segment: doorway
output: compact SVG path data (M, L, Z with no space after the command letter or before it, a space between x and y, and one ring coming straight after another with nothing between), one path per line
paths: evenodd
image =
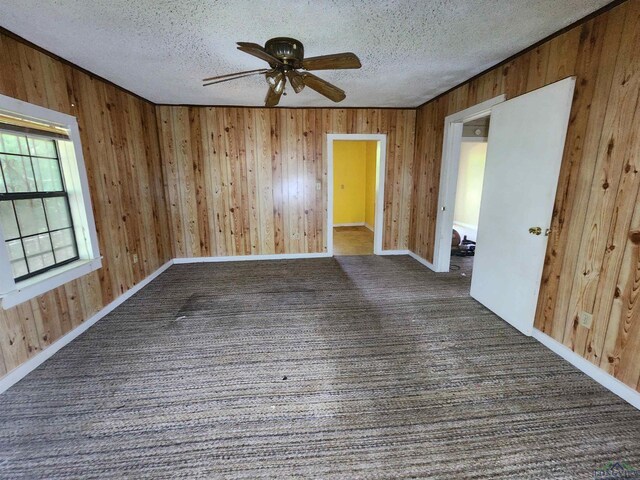
M532 334L553 209L576 77L567 78L505 101L502 96L448 117L445 121L445 133L434 261L437 271L449 271L450 237L454 220L455 202L464 124L491 114L491 118L479 213L473 275L470 284L470 295L527 336Z
M380 254L382 249L384 181L386 142L386 135L350 134L327 134L328 168L327 250L330 255L365 255Z
M461 150L465 123L470 124L477 120L489 117L491 113L491 108L505 101L506 95L501 95L446 117L445 126L438 204L438 214L436 220L436 237L434 247L433 270L437 272L446 272L450 271L455 209Z
M473 261L476 247L482 189L487 150L490 116L485 116L464 123L461 139L453 220L450 267L450 271L460 271L461 275L470 276L473 268Z
M335 140L333 145L334 149L333 165L334 169L333 215L334 255L338 256L347 255L372 255L374 240L376 175L377 161L377 141Z

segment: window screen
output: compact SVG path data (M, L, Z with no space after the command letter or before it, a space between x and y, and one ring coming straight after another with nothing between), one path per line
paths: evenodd
M27 135L0 130L0 224L10 259L14 280L19 281L79 259L71 214L56 141L50 138Z

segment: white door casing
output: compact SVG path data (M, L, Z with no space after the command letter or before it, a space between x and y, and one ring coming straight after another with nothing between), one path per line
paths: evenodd
M445 118L442 158L438 198L438 210L436 220L436 234L434 246L433 264L430 268L437 272L448 272L450 267L451 241L459 168L460 153L464 123L489 115L493 106L505 101L506 96L502 94L461 111L453 113Z

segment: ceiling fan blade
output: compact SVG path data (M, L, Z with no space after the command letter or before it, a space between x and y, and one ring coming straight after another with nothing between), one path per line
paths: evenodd
M230 77L203 83L203 86L207 86L211 85L225 82L241 78L255 75L262 74L268 71L269 70L261 70L259 71L250 73L246 73Z
M310 73L306 73L301 74L305 85L328 98L336 103L342 101L346 96L345 92L341 89L322 79Z
M356 69L361 68L361 63L358 57L354 53L348 52L334 54L314 57L304 59L302 63L302 68L306 70L316 70L339 69Z
M252 70L222 75L206 78L201 81L205 82L230 77L238 76L243 74L258 73L264 73L269 70L265 69L255 69L257 70Z
M237 42L238 50L242 51L249 54L261 59L267 62L272 66L280 66L284 64L281 61L267 52L265 50L261 45L253 43L245 42Z
M273 107L277 106L279 102L283 92L277 93L270 87L269 86L267 94L265 98L265 106L268 107Z
M264 50L264 48L259 44L251 42L236 42L237 45L242 47L249 48L249 47Z
M285 73L288 79L295 92L295 93L299 93L303 90L305 86L303 77L300 73L294 70L290 70Z

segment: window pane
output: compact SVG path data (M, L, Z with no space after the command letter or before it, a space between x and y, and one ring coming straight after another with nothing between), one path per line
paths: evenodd
M6 133L0 133L0 153L11 153L25 155L29 154L26 137L22 136L18 136Z
M22 259L24 259L24 254L21 241L19 239L7 242L6 241L9 258L12 261Z
M22 247L21 241L18 239L10 242L6 242L7 248L12 269L13 277L16 278L25 275L29 273L25 259Z
M11 201L0 201L0 227L4 236L5 240L16 238L20 236L13 208Z
M28 236L47 231L47 227L43 205L41 199L28 199L24 200L18 200L14 201L15 206L18 217L18 220L22 236Z
M23 157L8 155L0 155L0 162L6 183L6 188L9 193L26 192L36 192L36 185L30 159L27 157Z
M12 269L13 277L16 278L25 275L29 273L25 259L20 239L6 242L7 248Z
M74 234L72 229L68 229L55 232L51 234L56 260L59 263L77 256Z
M54 256L52 251L49 233L23 239L23 242L29 268L31 272L37 271L55 264Z
M63 187L58 161L55 159L33 158L33 166L35 173L35 179L37 184L38 190L43 192L62 191Z
M28 274L28 270L26 261L22 257L22 259L11 261L11 266L12 270L13 278L18 278Z
M70 227L71 225L71 221L67 204L67 197L54 197L44 199L49 226L49 230L55 230Z
M33 156L55 158L57 157L55 145L54 140L41 139L37 138L28 138L30 153Z

